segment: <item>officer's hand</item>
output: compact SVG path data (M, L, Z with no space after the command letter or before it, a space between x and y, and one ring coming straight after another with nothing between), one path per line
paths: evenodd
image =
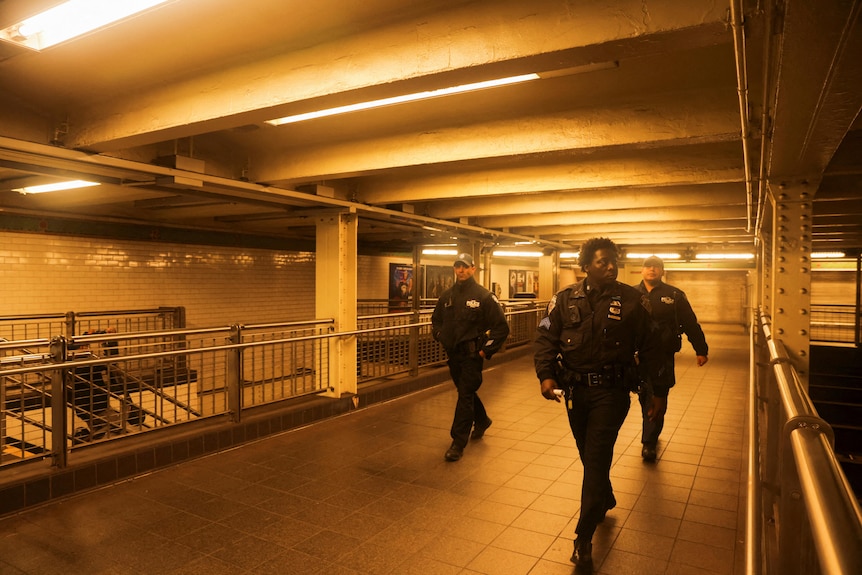
M708 362L708 357L699 355L696 357L696 361L699 368Z
M553 400L557 402L561 402L560 397L553 393L557 386L557 382L553 379L546 379L541 381L541 392L543 397L549 400Z
M652 396L652 403L647 413L650 422L654 422L665 414L667 409L667 397L662 397Z

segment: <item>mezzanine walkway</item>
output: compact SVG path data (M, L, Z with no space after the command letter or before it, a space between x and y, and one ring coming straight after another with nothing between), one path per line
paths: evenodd
M541 398L529 355L506 363L489 362L481 395L494 422L482 440L470 443L461 462L443 461L455 398L454 386L446 384L259 441L0 519L0 574L72 574L247 575L280 574L553 575L572 574L571 541L578 511L582 470L562 406ZM677 387L672 391L657 464L644 464L640 457L640 412L635 399L618 441L612 476L618 504L594 536L595 573L603 575L645 575L742 574L746 410L748 375L748 338L739 327L705 326L711 352L709 364L698 369L687 342L677 360Z

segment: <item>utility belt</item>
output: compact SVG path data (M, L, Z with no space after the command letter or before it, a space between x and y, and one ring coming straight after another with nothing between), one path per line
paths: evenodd
M571 370L562 365L559 365L560 383L565 386L578 387L596 387L600 386L609 387L624 387L626 384L626 373L627 367L623 364L609 364L602 367L601 372L588 372L575 370Z
M463 353L471 353L469 354L477 353L481 348L481 341L478 337L476 339L459 342L455 347L456 350Z

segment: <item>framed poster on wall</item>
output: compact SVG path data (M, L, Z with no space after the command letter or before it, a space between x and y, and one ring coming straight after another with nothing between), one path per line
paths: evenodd
M443 292L454 284L454 274L452 266L429 266L424 266L424 275L425 281L423 298L428 299L438 299Z
M538 272L533 270L523 270L509 269L509 299L519 298L519 294L538 294Z
M413 283L413 267L409 264L403 264L389 263L389 312L406 311L412 308Z

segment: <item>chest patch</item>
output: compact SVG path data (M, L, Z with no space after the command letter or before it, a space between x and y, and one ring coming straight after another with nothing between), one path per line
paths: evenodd
M616 297L611 300L609 307L608 319L619 321L621 320L621 306L622 308L621 298Z
M480 303L478 300L472 299L466 301L466 306L469 308L478 308L480 307Z
M669 296L662 296L660 300L662 302L661 303L670 305L674 304L675 301L673 297Z

